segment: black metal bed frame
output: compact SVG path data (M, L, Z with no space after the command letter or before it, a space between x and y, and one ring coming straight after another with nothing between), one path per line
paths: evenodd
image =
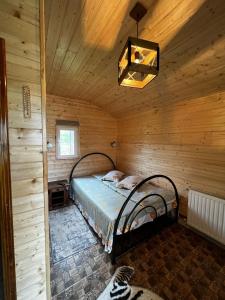
M164 175L158 174L146 178L139 183L130 193L126 200L122 206L115 222L113 233L113 242L111 256L111 260L114 265L116 257L122 254L128 250L139 242L147 238L150 234L154 234L158 232L161 228L173 223L177 222L179 213L179 198L178 194L177 189L173 181L168 177ZM145 196L135 204L130 213L126 217L122 229L122 233L120 234L117 233L119 227L121 218L126 207L128 203L132 198L133 195L146 183L157 178L161 178L165 179L172 185L175 195L176 201L175 216L171 216L168 212L167 206L165 198L161 195L157 193L151 193ZM155 207L151 205L142 206L135 214L132 218L132 216L135 210L144 200L154 196L158 196L162 201L164 205L165 209L165 214L161 216L157 216L157 211ZM152 208L156 216L154 220L146 223L135 229L131 229L134 221L140 212L147 208ZM69 181L70 183L70 191L71 189L71 182L73 178L73 173L78 164L84 159L89 156L94 155L101 155L106 157L112 164L114 170L116 167L111 157L104 153L98 152L92 152L94 153L89 153L80 158L74 165L70 173Z

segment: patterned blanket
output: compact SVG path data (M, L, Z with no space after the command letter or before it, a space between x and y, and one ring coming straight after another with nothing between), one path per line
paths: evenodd
M88 176L72 179L72 185L75 203L77 204L83 215L101 239L106 251L110 253L112 249L113 235L113 230L115 221L122 206L126 200L130 192L131 191L116 188L115 184L110 182L102 181L102 174L100 175ZM157 193L161 195L165 198L168 212L172 212L176 205L174 193L168 190L145 183L145 187L141 189L141 191L135 193L127 205L120 221L119 228L117 233L121 234L126 216L129 214L136 203L145 196L151 193ZM148 222L153 221L156 216L154 209L150 208L146 208L137 216L132 224L131 229L134 229ZM155 207L158 216L165 214L165 206L163 201L159 196L154 196L147 199L133 212L133 217L141 207L151 205Z

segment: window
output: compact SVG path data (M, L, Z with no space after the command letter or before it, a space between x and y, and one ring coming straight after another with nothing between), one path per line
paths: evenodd
M79 124L78 122L57 120L56 123L56 158L59 159L71 159L79 157Z

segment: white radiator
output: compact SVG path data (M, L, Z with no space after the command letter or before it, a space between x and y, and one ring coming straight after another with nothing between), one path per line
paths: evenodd
M201 232L216 240L225 245L225 200L220 199L206 194L201 193L196 191L190 190L188 196L188 209L187 224Z

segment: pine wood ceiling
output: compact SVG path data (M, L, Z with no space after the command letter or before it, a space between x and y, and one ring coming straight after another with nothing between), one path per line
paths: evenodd
M154 107L169 101L180 101L184 99L195 98L219 91L225 91L225 0L143 0L139 1L149 10L147 14L140 23L140 37L160 43L161 52L160 69L159 76L142 90L118 86L117 79L117 62L122 49L129 35L134 36L136 31L136 26L133 20L129 17L129 13L137 1L122 0L46 0L46 60L47 82L47 93L72 98L84 99L102 107L113 115L120 117L125 113L142 110L150 107Z

